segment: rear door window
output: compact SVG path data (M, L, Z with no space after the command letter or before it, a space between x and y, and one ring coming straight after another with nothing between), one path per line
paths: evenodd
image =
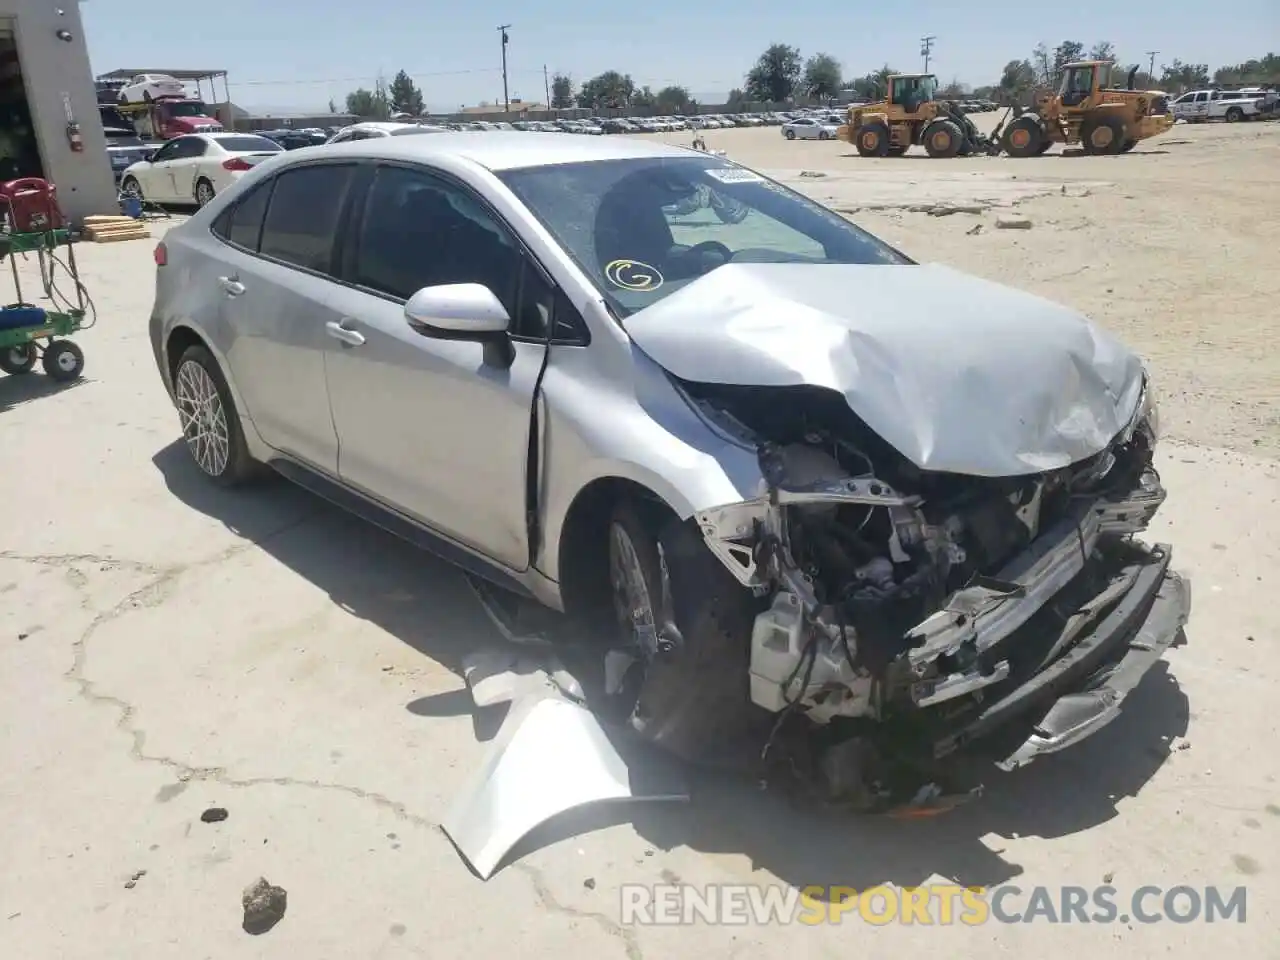
M354 164L323 164L287 170L277 176L263 224L259 249L261 254L304 269L326 273L331 271L335 241L346 195L355 171Z
M264 217L271 194L273 181L269 181L252 189L230 209L222 214L213 225L213 232L223 240L252 252L257 252Z

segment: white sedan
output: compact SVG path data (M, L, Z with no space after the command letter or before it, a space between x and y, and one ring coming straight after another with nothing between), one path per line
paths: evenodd
M781 129L784 137L789 140L800 139L813 139L826 140L835 138L838 130L838 125L823 119L808 117L800 117L782 125Z
M148 73L136 75L119 90L118 98L121 103L149 102L160 97L186 97L186 91L182 82L167 74Z
M224 132L187 135L168 141L147 160L137 162L124 169L121 178L121 190L123 194L160 203L205 205L258 163L282 151L283 147L268 138L251 134Z
M391 121L365 121L346 126L338 131L325 142L329 144L358 140L383 138L384 137L444 132L446 128L437 125Z

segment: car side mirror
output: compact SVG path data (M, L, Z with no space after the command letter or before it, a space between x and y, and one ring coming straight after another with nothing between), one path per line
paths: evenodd
M515 357L509 335L510 316L498 297L486 286L477 282L428 286L416 291L405 304L404 313L407 324L420 334L437 339L480 342L486 345L485 361L506 368Z

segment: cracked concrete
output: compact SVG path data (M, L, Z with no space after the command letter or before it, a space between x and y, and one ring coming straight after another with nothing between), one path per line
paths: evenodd
M0 378L0 497L9 505L0 548L0 956L123 959L285 956L470 958L496 956L627 958L846 956L852 950L899 954L931 949L961 956L1167 953L1194 958L1209 950L1264 956L1277 922L1280 760L1261 747L1280 735L1271 701L1280 673L1280 616L1263 600L1280 580L1280 468L1274 460L1175 441L1165 445L1160 464L1172 496L1154 535L1175 543L1177 565L1192 574L1197 600L1187 646L1171 652L1109 729L1085 744L993 782L984 800L935 822L872 821L797 810L745 783L699 777L691 804L606 811L546 830L486 884L471 875L437 825L484 750L457 664L492 629L453 570L280 481L232 493L202 483L175 442L178 427L154 372L144 329L151 293L148 243L85 246L80 261L104 317L83 338L89 379L73 388L49 392L39 378ZM919 884L931 881L1093 886L1107 878L1123 893L1145 884L1249 884L1248 924L872 927L852 917L839 927L622 927L618 887L625 883ZM288 914L259 939L241 932L240 891L260 875L289 890ZM227 820L203 824L199 815L212 805L228 809Z

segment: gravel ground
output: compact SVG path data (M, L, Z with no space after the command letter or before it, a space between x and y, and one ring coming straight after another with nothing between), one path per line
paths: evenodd
M0 551L0 956L29 958L492 957L827 957L863 952L968 956L1273 956L1280 917L1280 765L1274 691L1280 679L1280 616L1263 599L1280 585L1280 426L1270 261L1280 223L1264 213L1276 192L1280 125L1183 128L1120 159L861 161L844 144L784 143L776 130L711 132L710 145L832 198L859 221L919 258L940 260L1065 301L1094 315L1148 355L1160 378L1169 433L1159 464L1172 493L1153 536L1175 544L1175 565L1192 575L1196 601L1187 641L1153 671L1112 726L1085 744L989 783L988 796L939 820L907 822L811 815L742 783L698 778L691 803L561 826L485 884L470 875L436 825L484 750L456 669L461 653L493 635L452 570L283 483L231 494L201 483L182 450L146 341L153 272L148 241L81 247L82 273L99 306L100 324L79 338L89 359L84 382L59 391L40 376L0 379L0 495L8 504ZM623 927L619 885L678 882L768 885L1017 884L1016 910L1033 887L1115 885L1122 905L1141 885L1248 886L1247 923L1192 923L871 925L852 915L840 926ZM288 891L284 920L257 938L242 930L242 892L261 876ZM943 201L987 208L943 217L908 208ZM998 215L1029 217L1030 231L996 229ZM201 821L216 806L227 819Z

